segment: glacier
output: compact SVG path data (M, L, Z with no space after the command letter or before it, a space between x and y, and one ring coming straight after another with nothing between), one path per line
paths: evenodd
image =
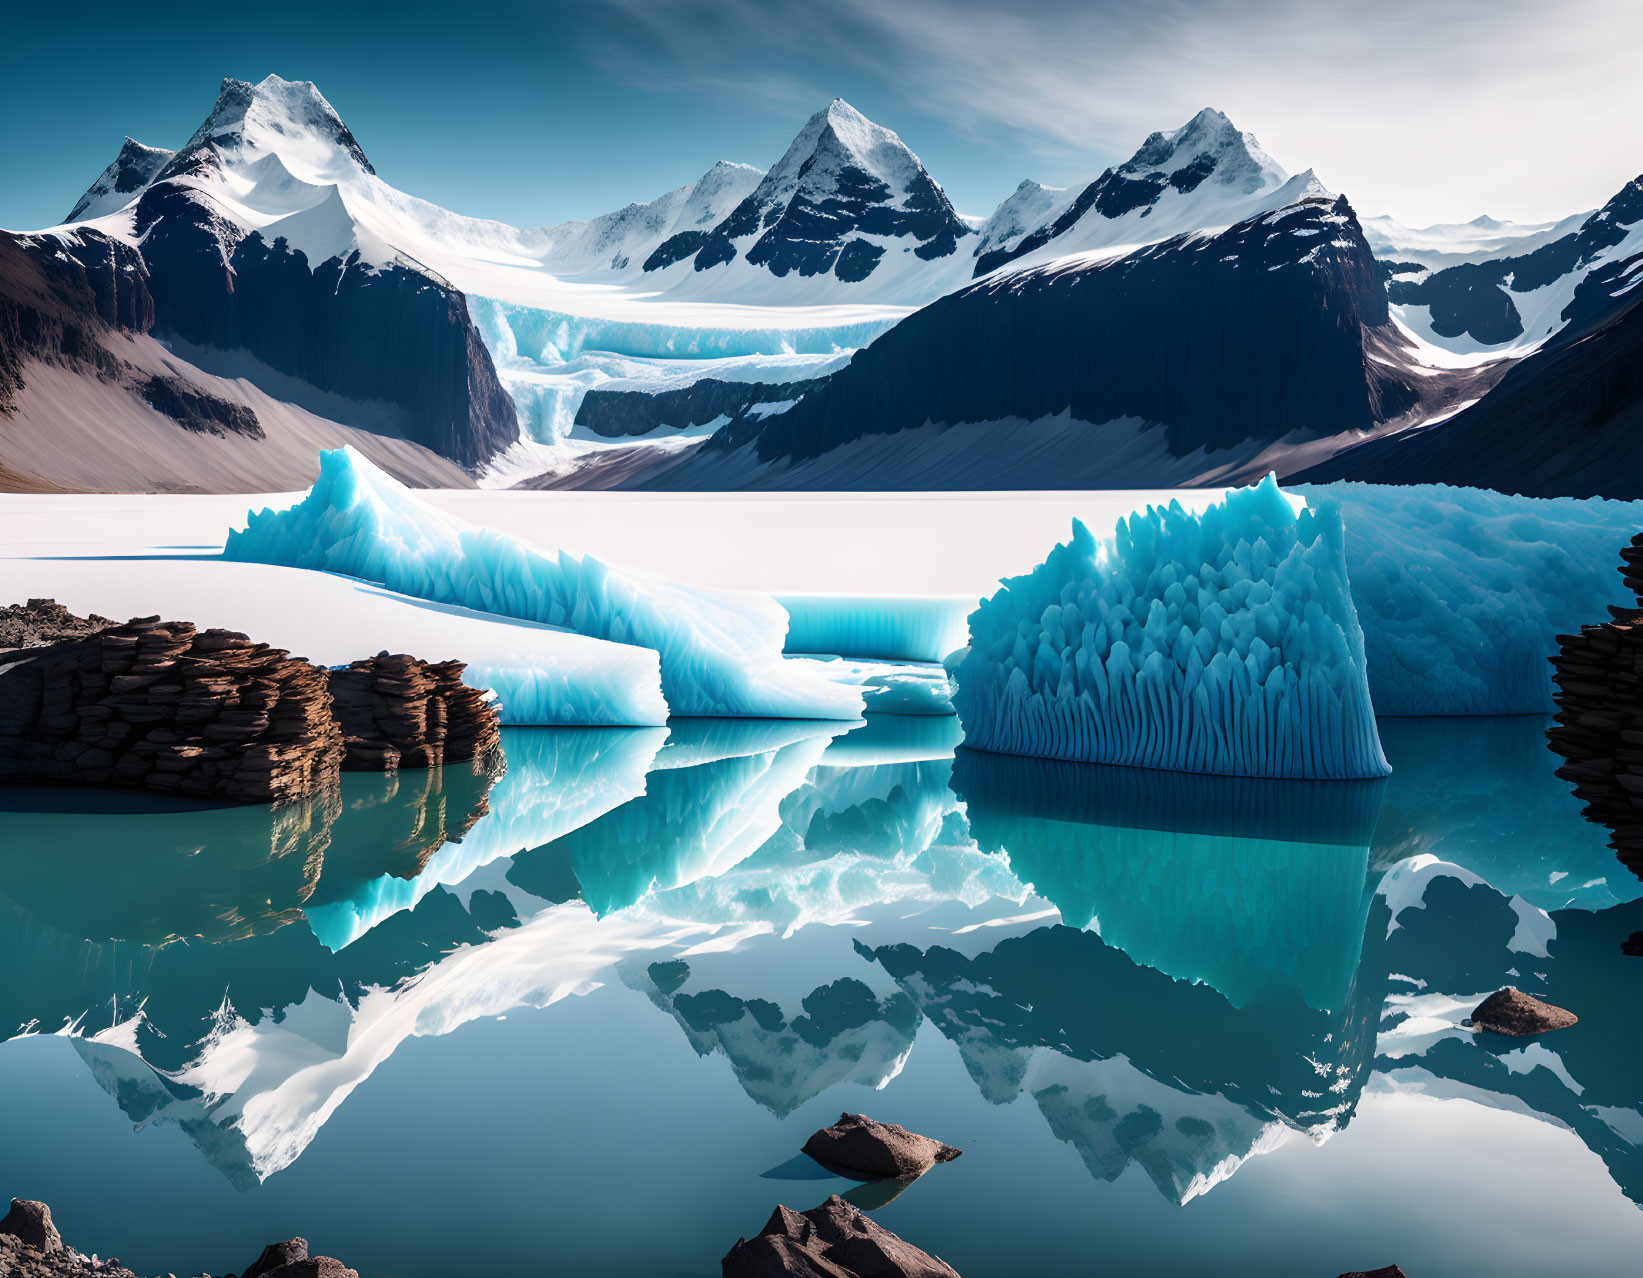
M536 443L557 444L572 436L577 411L588 389L614 382L625 388L661 389L707 377L728 381L795 381L823 376L845 363L853 352L893 326L895 317L856 318L840 323L789 327L773 324L746 327L674 323L583 315L472 295L468 309L502 381L515 402L523 432Z
M357 577L416 598L556 626L595 638L657 651L663 694L672 715L854 721L863 712L862 692L783 658L788 614L769 596L689 587L610 566L590 556L548 551L497 531L468 524L424 503L349 447L321 453L319 476L307 495L293 507L249 513L245 529L230 531L223 553L226 560L279 564Z
M1377 713L1390 716L1549 713L1553 710L1550 657L1557 649L1556 636L1608 617L1608 606L1636 607L1617 572L1620 550L1643 525L1643 502L1564 498L1533 498L1437 484L1396 486L1343 482L1317 486L1297 485L1291 492L1339 505L1346 528L1346 564L1363 632L1370 687Z
M1382 776L1390 771L1380 745L1366 676L1364 640L1349 586L1341 512L1334 502L1297 512L1271 477L1193 515L1174 502L1120 519L1112 539L1100 542L1075 518L1072 537L1026 575L1009 579L969 617L970 647L953 657L954 704L971 747L1002 753L1228 775L1328 779Z

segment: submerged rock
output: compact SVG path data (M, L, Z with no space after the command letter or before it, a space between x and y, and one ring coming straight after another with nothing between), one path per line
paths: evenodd
M835 1194L820 1206L802 1214L778 1205L760 1234L752 1239L739 1239L723 1259L723 1278L777 1278L818 1275L828 1278L959 1278L952 1267L905 1241Z
M919 1175L937 1163L949 1161L959 1156L962 1151L896 1125L882 1123L860 1114L842 1113L838 1122L813 1134L803 1146L803 1152L830 1169L836 1169L868 1179L895 1179Z
M24 1246L44 1254L60 1253L64 1247L61 1237L52 1220L49 1207L42 1202L13 1198L9 1212L0 1222L0 1233L16 1238Z
M1475 1029L1511 1036L1530 1036L1573 1025L1579 1020L1574 1014L1560 1007L1543 1002L1512 987L1505 987L1484 1000L1464 1023Z
M1408 1278L1398 1265L1391 1265L1372 1270L1364 1271L1354 1271L1350 1273L1340 1275L1340 1278Z

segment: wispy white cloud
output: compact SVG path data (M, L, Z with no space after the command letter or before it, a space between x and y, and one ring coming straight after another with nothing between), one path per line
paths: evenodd
M1483 212L1526 219L1551 218L1600 202L1643 167L1642 7L1633 0L1384 0L1380 5L1294 0L1158 0L1101 4L1054 0L1027 6L960 0L611 0L658 57L630 59L635 74L758 94L770 100L812 101L843 71L871 76L920 112L941 117L959 135L1003 144L1051 178L1077 179L1126 154L1151 130L1178 125L1204 104L1220 107L1292 170L1311 166L1366 212L1389 211L1411 222L1468 218Z

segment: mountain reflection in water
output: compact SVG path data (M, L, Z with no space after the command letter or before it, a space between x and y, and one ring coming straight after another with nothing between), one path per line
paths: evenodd
M7 796L0 876L0 1027L10 1036L60 1032L133 1125L173 1125L234 1185L249 1192L298 1160L351 1095L409 1039L451 1035L473 1022L615 986L624 1016L660 1018L708 1068L727 1068L745 1103L781 1120L837 1087L891 1088L914 1054L952 1045L977 1104L1040 1124L1101 1183L1136 1168L1169 1203L1198 1199L1295 1133L1321 1144L1354 1122L1366 1093L1459 1097L1527 1114L1574 1133L1633 1202L1643 1202L1642 964L1619 959L1618 940L1643 926L1643 896L1553 773L1540 719L1393 721L1382 725L1393 776L1362 783L1239 781L954 752L951 719L875 718L856 730L837 724L688 721L648 730L508 729L504 765L346 777L340 791L286 808L77 812L20 791ZM1507 982L1579 1011L1578 1025L1531 1045L1483 1041L1459 1025L1481 996ZM13 1149L0 1164L13 1171L48 1153ZM842 928L851 949L809 943Z

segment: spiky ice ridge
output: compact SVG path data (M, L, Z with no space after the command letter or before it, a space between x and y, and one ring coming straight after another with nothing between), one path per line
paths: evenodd
M1226 775L1335 779L1385 775L1390 771L1379 743L1365 670L1363 639L1348 582L1340 513L1333 504L1296 512L1271 476L1192 516L1174 502L1120 519L1113 539L1098 542L1081 521L1035 570L1010 580L970 616L970 646L956 664L955 704L969 746L997 752Z
M1609 606L1636 607L1618 572L1620 550L1643 525L1643 502L1566 498L1537 498L1439 484L1399 485L1336 483L1292 489L1310 499L1338 502L1348 529L1347 562L1364 636L1370 684L1377 712L1384 715L1484 715L1553 712L1550 658L1557 650L1557 636L1607 618Z
M350 448L322 452L320 475L306 497L292 508L250 513L245 530L230 531L224 553L227 559L288 565L354 576L416 598L556 626L601 639L655 650L659 654L663 694L673 715L848 720L861 715L862 693L782 658L788 617L769 596L698 589L607 566L593 557L548 551L491 529L467 524L425 504Z

